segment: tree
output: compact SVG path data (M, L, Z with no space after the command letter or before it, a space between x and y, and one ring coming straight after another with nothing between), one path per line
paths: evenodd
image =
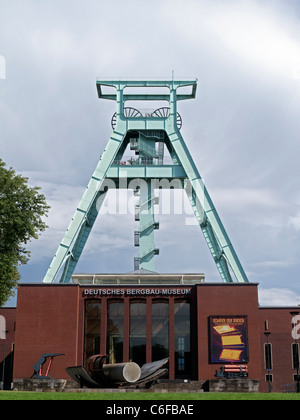
M40 187L28 187L28 179L18 174L11 168L7 169L5 163L0 158L0 306L4 304L14 293L13 289L16 288L20 277L18 270L18 266L25 264L30 260L30 252L26 249L25 245L33 239L37 239L41 233L48 227L43 220L43 217L47 215L49 207L43 194L39 193Z

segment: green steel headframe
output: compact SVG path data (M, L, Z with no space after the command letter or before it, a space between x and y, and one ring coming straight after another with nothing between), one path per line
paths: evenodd
M177 101L196 98L197 80L119 80L98 80L96 84L99 98L116 101L116 112L111 120L113 132L71 221L44 278L43 283L54 283L60 274L60 283L68 283L71 278L94 224L111 182L118 188L132 188L140 203L136 205L135 220L139 222L139 228L134 233L135 245L139 247L139 253L134 262L134 269L154 270L154 258L159 252L154 243L154 231L160 227L155 217L153 209L158 200L155 194L155 188L169 188L175 180L177 188L184 188L186 192L198 222L221 277L224 282L233 282L231 271L238 282L249 282L246 275L186 145L180 132L182 121L177 109ZM150 112L126 106L128 101L168 101L168 106L160 107ZM124 160L124 154L128 146L136 155L128 161ZM164 152L167 148L171 158L171 164L165 162Z

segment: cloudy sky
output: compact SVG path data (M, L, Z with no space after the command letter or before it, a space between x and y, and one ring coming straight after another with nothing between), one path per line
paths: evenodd
M98 100L95 81L100 78L171 78L174 71L175 78L198 78L197 99L178 103L183 122L182 133L250 281L259 283L259 296L261 305L296 305L300 303L300 115L300 6L298 0L183 0L109 0L0 0L0 156L7 164L29 178L30 184L40 186L52 208L47 220L49 228L39 239L31 244L32 256L29 264L21 268L22 282L38 282L42 280L111 133L110 120L115 110L115 102ZM156 259L156 272L204 272L208 281L221 281L198 226L186 222L186 215L161 215L156 241L161 253ZM99 217L77 268L76 272L127 272L133 270L133 259L137 252L133 245L133 230L135 225L132 214L122 215L103 214Z

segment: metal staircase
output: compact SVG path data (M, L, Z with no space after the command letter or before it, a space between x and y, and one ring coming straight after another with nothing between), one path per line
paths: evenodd
M142 269L154 271L154 256L159 254L159 249L154 247L154 230L159 229L159 225L154 217L154 205L159 204L159 198L155 193L150 180L144 180L138 191L139 201L135 207L135 220L139 222L139 229L134 231L134 244L139 247L139 257L134 259L134 266L137 270ZM145 133L138 131L138 137L130 139L130 149L135 151L139 158L140 164L149 166L156 165L163 165L164 147L164 143L156 140L164 139L164 133L159 131L146 131Z

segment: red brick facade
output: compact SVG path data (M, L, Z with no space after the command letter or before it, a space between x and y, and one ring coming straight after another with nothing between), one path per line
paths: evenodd
M216 370L221 367L223 363L212 363L210 353L210 333L209 320L213 317L241 317L247 321L247 342L249 378L260 380L260 391L268 392L268 385L265 378L264 344L267 340L264 334L266 326L271 333L268 341L272 344L273 374L272 390L280 393L282 385L292 383L296 372L293 370L291 346L294 341L291 334L292 325L290 311L294 308L260 308L258 304L257 284L223 284L204 283L195 285L109 286L66 284L48 285L24 284L19 287L17 309L0 309L0 315L6 316L9 333L7 337L7 352L15 342L13 378L27 378L32 376L34 363L41 357L42 353L62 353L66 355L55 358L50 373L52 377L69 379L65 370L67 366L83 365L85 356L85 302L101 302L101 326L99 348L101 354L107 353L108 305L112 302L122 302L123 326L123 361L130 361L129 341L130 331L130 302L143 302L146 306L146 331L145 346L146 362L152 361L152 305L156 302L168 302L169 379L176 379L175 354L175 328L176 302L186 302L190 304L191 379L202 380L214 379ZM0 340L0 362L3 354L3 340ZM13 333L15 320L17 330Z

